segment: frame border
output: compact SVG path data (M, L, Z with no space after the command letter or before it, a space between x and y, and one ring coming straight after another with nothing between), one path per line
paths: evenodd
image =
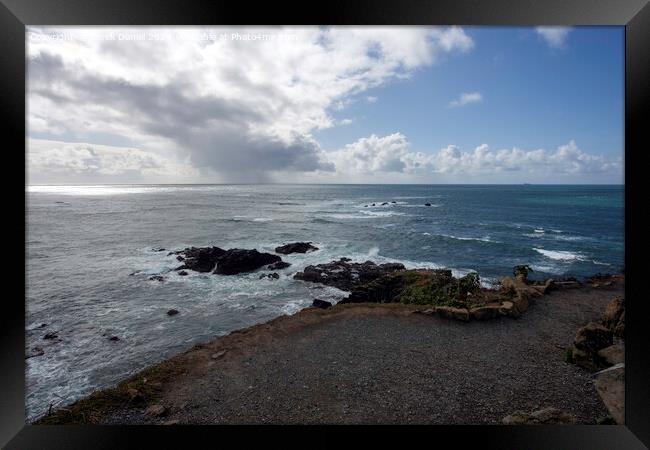
M644 163L644 132L648 127L650 86L650 7L647 0L548 0L543 3L536 0L442 1L411 0L407 3L384 0L336 0L317 5L284 5L268 2L257 4L202 0L188 4L178 0L143 0L139 1L111 0L0 0L0 112L12 166L26 165L25 156L19 158L15 149L25 146L25 25L155 25L276 24L299 25L311 24L368 25L624 25L626 50L625 71L625 236L627 317L626 367L626 426L544 426L522 427L491 426L381 427L324 427L230 426L210 427L42 426L25 425L24 391L25 304L18 295L5 302L2 316L0 364L0 444L9 448L84 448L91 442L98 448L126 448L156 445L164 448L186 446L193 436L200 448L222 441L225 434L243 443L253 437L249 431L257 431L257 438L272 439L287 445L287 433L297 436L307 435L322 446L338 443L331 431L347 435L352 433L385 441L389 434L398 443L411 436L435 433L435 441L464 445L477 444L484 448L588 448L592 449L643 448L650 443L649 423L650 389L647 381L650 377L650 334L644 321L648 316L648 301L641 295L642 231L646 229L644 218L636 204L641 198ZM24 171L14 173L19 179L11 191L18 200L16 206L26 214L26 193L18 183L26 181ZM26 215L24 221L13 220L11 228L13 236L26 231ZM18 239L12 239L13 254L25 254ZM27 285L23 276L23 293Z

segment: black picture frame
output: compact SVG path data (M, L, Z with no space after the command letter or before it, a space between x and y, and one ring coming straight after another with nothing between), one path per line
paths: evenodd
M262 438L265 446L274 441L286 445L331 446L346 442L348 433L363 436L365 441L403 442L411 437L424 438L426 443L479 446L483 448L633 449L650 447L649 415L650 397L650 348L648 301L643 295L643 241L647 223L642 210L646 144L645 137L650 115L648 104L650 64L650 7L647 0L551 0L543 2L532 0L455 0L435 1L338 0L321 3L281 4L277 2L259 2L156 0L127 1L123 0L0 0L0 99L5 151L16 180L4 186L16 201L8 231L14 263L24 251L17 237L24 228L25 194L19 180L25 181L24 156L19 150L25 146L25 25L175 25L210 24L361 25L365 24L480 25L624 25L626 46L625 105L625 229L627 333L626 346L626 426L545 426L523 427L491 426L381 427L213 427L37 426L25 424L25 307L19 278L10 280L16 295L5 295L1 314L0 341L2 348L0 355L0 444L10 449L37 448L139 448L213 447L226 444L226 438L235 438L240 445Z

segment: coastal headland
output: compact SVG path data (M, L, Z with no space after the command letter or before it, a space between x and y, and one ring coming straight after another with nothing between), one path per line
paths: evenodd
M98 423L103 424L390 424L611 423L622 422L622 386L607 380L624 368L624 275L605 275L582 280L527 280L527 266L519 266L494 289L481 288L473 273L456 279L446 270L407 270L394 264L352 263L345 259L310 267L295 275L306 282L348 283L349 297L335 305L314 300L314 306L205 342L136 374L112 388L100 390L83 399L42 416L36 424ZM213 265L205 258L225 258L229 267L251 267L250 257L277 268L280 260L235 250L210 250L187 249L179 254L185 263L178 270L196 270ZM311 251L308 245L297 246L297 251Z

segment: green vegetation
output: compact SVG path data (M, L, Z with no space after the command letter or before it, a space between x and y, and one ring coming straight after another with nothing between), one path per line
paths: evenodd
M522 275L524 279L527 279L528 274L533 272L533 269L528 265L518 265L513 268L513 275L516 277L520 275Z

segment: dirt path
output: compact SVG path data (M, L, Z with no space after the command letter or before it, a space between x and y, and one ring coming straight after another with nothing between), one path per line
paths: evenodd
M595 390L590 372L564 362L564 350L572 341L578 328L589 321L599 319L605 306L615 295L623 293L623 283L606 288L586 288L556 291L540 299L519 319L502 318L491 321L465 323L415 314L400 305L374 306L347 305L324 311L311 309L228 335L172 358L175 365L183 367L186 374L177 376L162 385L156 403L165 407L166 413L160 417L145 413L145 408L126 402L102 418L102 423L181 423L204 424L239 423L397 423L464 424L499 423L503 417L517 410L529 411L553 406L569 412L581 423L591 423L607 413Z

